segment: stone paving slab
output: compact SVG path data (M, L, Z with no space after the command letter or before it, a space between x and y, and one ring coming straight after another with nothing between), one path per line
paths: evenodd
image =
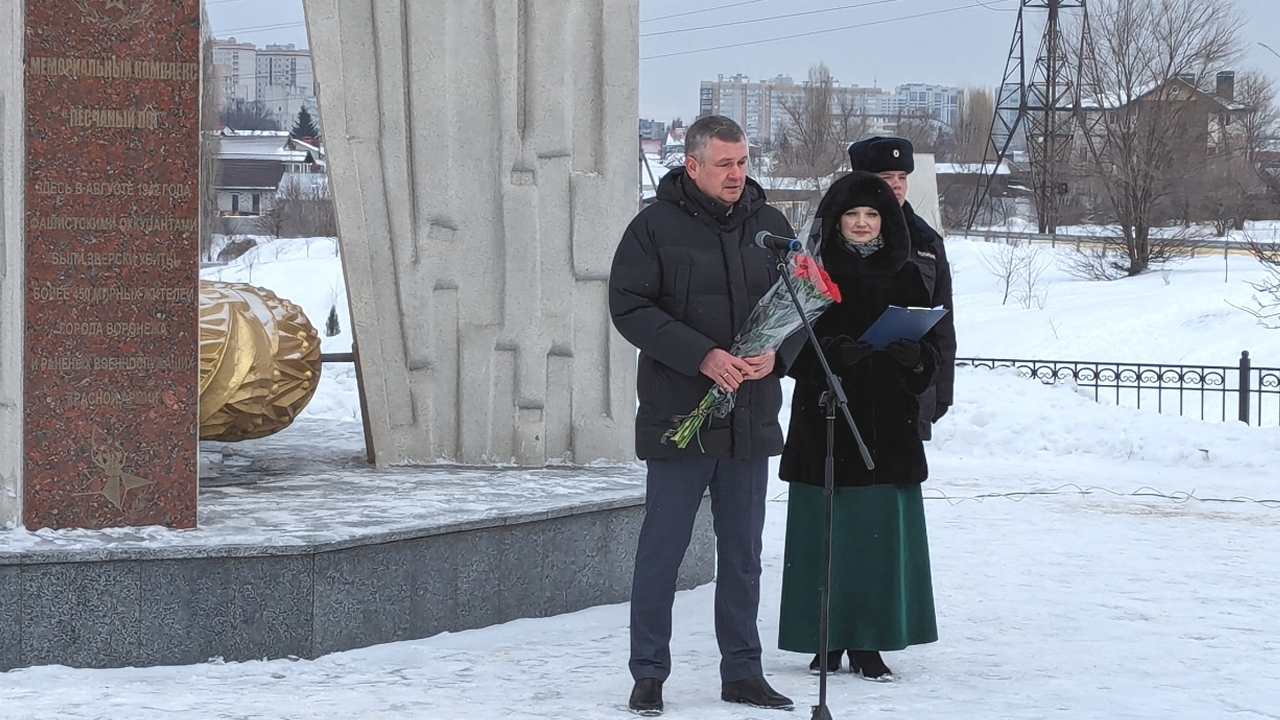
M643 505L644 492L643 465L572 467L537 469L464 467L446 464L372 469L364 460L360 423L302 419L275 437L235 444L203 443L199 526L192 530L172 530L161 527L123 528L100 530L0 530L0 564L305 554L372 543L388 542Z

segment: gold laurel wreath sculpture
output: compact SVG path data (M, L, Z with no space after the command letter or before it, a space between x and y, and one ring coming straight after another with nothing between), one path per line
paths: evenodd
M200 293L200 387L199 410L200 439L231 442L268 436L289 426L313 396L321 373L321 351L319 334L298 306L273 294L270 290L249 285L201 280Z

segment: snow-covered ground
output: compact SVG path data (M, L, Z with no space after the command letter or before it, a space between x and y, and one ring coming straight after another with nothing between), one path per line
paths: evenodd
M956 289L959 356L1170 364L1236 365L1242 351L1249 350L1255 366L1280 367L1280 330L1267 330L1242 308L1258 309L1250 283L1264 280L1268 275L1252 256L1215 254L1180 261L1135 277L1109 282L1085 281L1067 272L1074 250L1040 245L1022 246L1022 252L1034 253L1033 262L1043 270L1026 309L1018 300L1027 283L1015 281L1008 302L1002 305L1004 283L992 267L1002 268L1001 254L1010 252L1006 245L952 237L946 241Z
M1207 422L1096 403L1067 386L1048 387L1006 371L960 370L956 403L928 448L932 477L926 485L940 642L887 655L898 681L877 685L843 673L831 679L829 706L835 718L1071 718L1280 718L1280 640L1272 611L1280 585L1280 428ZM625 604L331 655L314 661L279 661L113 670L40 667L0 674L0 718L626 718L627 608ZM955 267L961 356L1230 364L1247 348L1258 365L1280 366L1280 330L1266 330L1230 303L1247 305L1261 270L1250 260L1232 256L1225 283L1222 258L1202 258L1142 277L1110 283L1080 282L1051 266L1042 277L1044 299L1025 309L1012 300L1002 307L1000 283L981 260L998 252L997 245L954 238L947 243ZM665 689L669 717L714 720L783 717L719 702L710 586L679 594L675 611L674 672ZM330 240L269 242L253 260L205 272L228 280L253 279L300 303L318 325L335 301L327 284L338 272ZM765 535L761 630L770 682L797 700L796 718L816 699L817 681L806 673L808 658L775 650L786 488L775 481ZM307 414L356 421L353 380L330 374ZM342 315L344 334L324 340L327 352L346 351L348 322Z
M1263 243L1280 241L1280 221L1246 221L1242 230L1231 230L1223 237L1218 237L1210 225L1197 225L1186 228L1180 226L1152 228L1152 238L1193 238L1203 240L1208 245L1225 240L1236 242L1246 242L1253 241ZM1070 236L1118 237L1122 234L1119 225L1065 225L1058 228L1058 234ZM1038 229L1036 223L1020 218L1012 218L1002 224L986 228L992 232L1025 233L1037 233ZM983 228L976 228L975 232L982 232Z

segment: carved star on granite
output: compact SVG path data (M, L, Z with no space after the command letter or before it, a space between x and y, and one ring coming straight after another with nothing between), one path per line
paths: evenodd
M96 490L80 493L76 495L101 495L114 505L118 510L123 510L126 496L130 490L154 484L151 480L139 476L124 472L124 460L122 451L99 444L96 437L91 458L100 472L106 475L100 487ZM98 473L92 471L85 471L91 478Z

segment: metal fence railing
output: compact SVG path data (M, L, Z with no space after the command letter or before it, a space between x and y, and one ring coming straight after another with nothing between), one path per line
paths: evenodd
M1158 412L1199 417L1203 420L1235 420L1258 426L1280 426L1280 367L1253 367L1248 351L1243 351L1236 366L1205 366L1077 361L988 358L957 358L957 365L981 368L1014 368L1025 377L1038 379L1047 384L1070 381L1078 387L1092 390L1095 401L1105 397L1117 405L1153 409ZM349 363L354 361L354 353L322 354L323 363Z
M1073 247L1077 250L1093 247L1125 247L1126 241L1122 236L1106 235L1049 234L995 230L978 230L967 232L956 230L957 234L976 240L1009 244L1029 243L1036 244L1047 244L1054 247L1061 245ZM1156 237L1151 240L1169 248L1180 247L1193 259L1202 251L1209 254L1227 252L1241 254L1251 253L1254 241L1264 244L1280 241L1272 235L1243 240L1205 235L1187 235L1171 237Z
M1118 405L1153 409L1159 412L1198 417L1203 420L1235 420L1258 426L1280 426L1280 368L1254 367L1246 350L1236 366L1204 366L1074 361L979 358L957 358L957 365L984 368L1013 367L1025 377L1038 379L1048 384L1071 381L1078 387L1092 390L1095 400L1106 398Z

